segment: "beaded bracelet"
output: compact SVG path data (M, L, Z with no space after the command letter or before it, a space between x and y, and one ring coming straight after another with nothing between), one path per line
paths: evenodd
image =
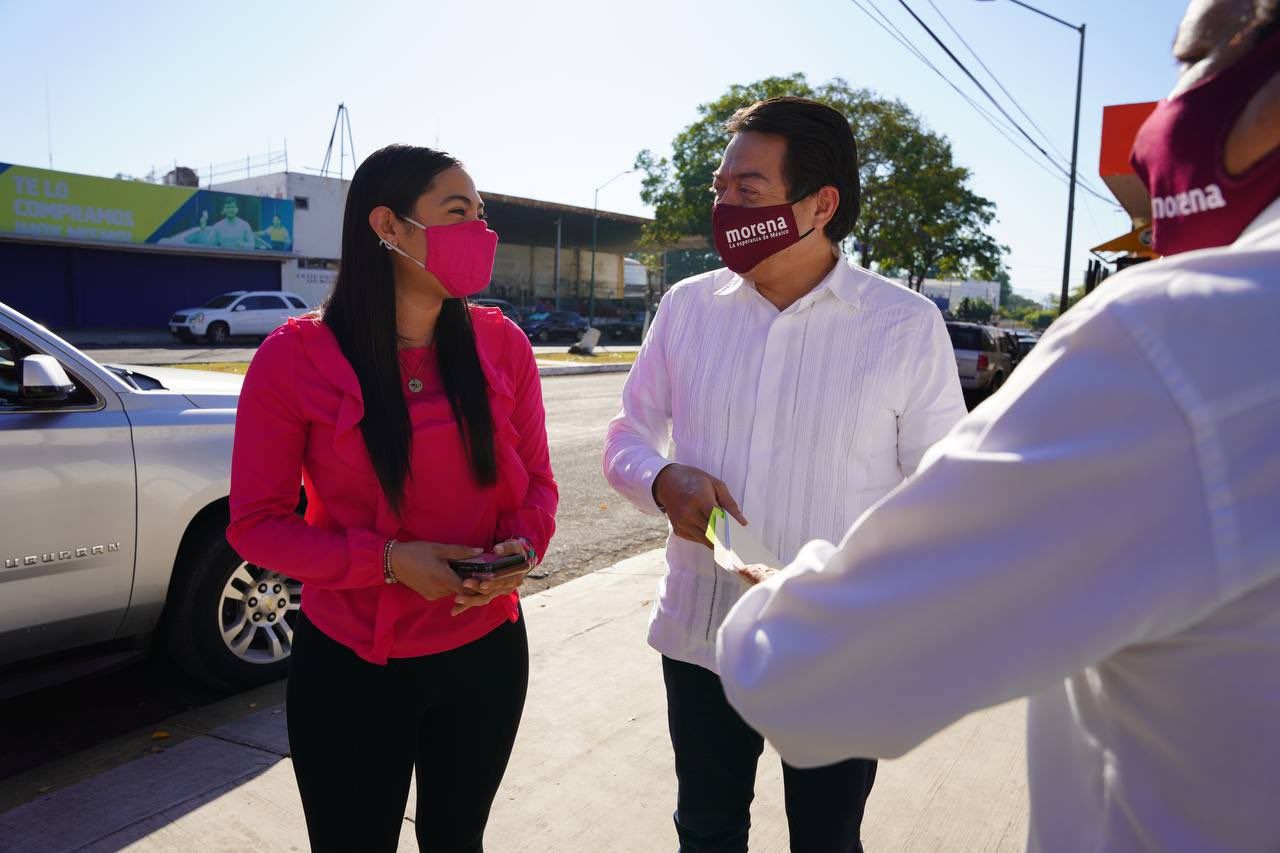
M521 543L525 550L528 562L531 567L535 567L538 562L538 556L530 540L523 536L516 536L512 539Z
M389 539L384 546L383 559L383 566L384 580L386 584L397 584L398 580L393 570L391 558L392 550L397 543L396 539Z

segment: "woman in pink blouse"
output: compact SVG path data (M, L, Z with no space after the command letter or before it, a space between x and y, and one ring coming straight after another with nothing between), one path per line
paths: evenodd
M412 771L417 770L417 831L420 847L443 851L477 851L519 724L527 686L528 648L516 591L524 575L484 582L460 579L447 562L488 552L540 559L552 535L558 494L550 466L539 378L528 339L496 310L470 306L464 299L489 284L498 237L483 222L483 201L457 159L430 149L396 145L372 154L354 174L345 207L341 266L332 296L317 314L287 322L265 341L250 367L239 403L233 460L229 541L243 558L304 582L302 609L295 629L287 698L290 747L314 851L396 850ZM308 498L305 518L296 514L300 482Z

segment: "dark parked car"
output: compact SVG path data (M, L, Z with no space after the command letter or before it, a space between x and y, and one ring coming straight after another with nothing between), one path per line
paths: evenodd
M520 320L520 315L515 306L505 300L493 298L477 298L470 300L473 304L485 307L495 307L499 309L505 317L519 324Z
M601 330L603 339L618 342L629 342L640 343L642 339L646 316L644 312L635 312L616 318L612 318L606 321L597 318L597 325Z
M1011 330L1005 329L1000 329L1002 349L1010 355L1011 360L1013 367L1016 367L1023 357L1023 353L1016 333Z
M586 320L576 313L567 311L543 311L528 315L520 325L530 340L545 343L555 340L567 340L576 342L582 335L588 325Z

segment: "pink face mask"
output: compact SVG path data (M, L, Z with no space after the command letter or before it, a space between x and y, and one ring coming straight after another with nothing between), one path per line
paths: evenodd
M1138 131L1130 161L1149 189L1152 200L1153 246L1162 256L1232 243L1265 208L1280 195L1280 148L1272 151L1239 176L1228 175L1222 160L1225 144L1232 127L1253 96L1280 68L1280 32L1258 45L1242 59L1176 97L1162 101Z
M426 242L425 262L412 257L398 247L380 238L382 246L401 255L434 275L454 298L465 298L481 291L490 284L499 236L488 227L484 220L474 220L440 226L425 226L408 217L402 218L423 230Z
M813 232L812 228L800 235L791 204L757 207L747 207L718 202L713 207L712 224L715 246L726 266L739 275L746 274L769 257L789 247Z

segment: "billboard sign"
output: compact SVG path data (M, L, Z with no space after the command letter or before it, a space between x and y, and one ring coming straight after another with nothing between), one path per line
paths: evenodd
M55 240L165 246L180 249L249 252L292 252L294 201L239 194L95 177L0 163L0 233Z

